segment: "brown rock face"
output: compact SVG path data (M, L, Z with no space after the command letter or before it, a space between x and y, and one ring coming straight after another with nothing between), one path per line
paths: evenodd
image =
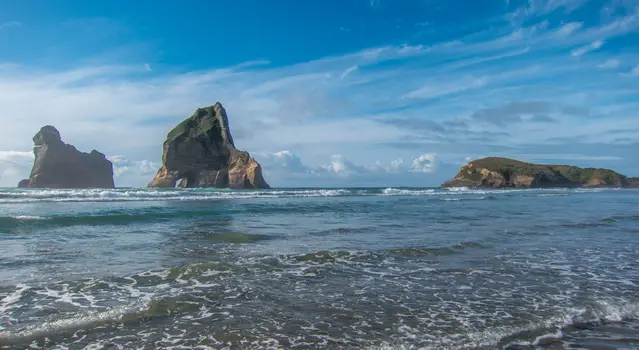
M219 102L212 106L204 108L198 108L193 115L182 122L169 132L163 146L163 165L149 185L149 187L178 187L186 188L207 187L243 189L264 189L270 187L263 178L260 165L247 152L236 150L230 131L227 114Z
M490 157L473 161L462 167L456 176L442 185L444 187L506 188L534 188L557 187L632 187L632 183L627 177L608 169L583 168L563 165L546 165L527 163L505 158Z
M73 146L63 142L57 129L52 126L45 126L33 137L35 159L30 178L20 182L19 187L42 188L114 188L113 173L113 167L111 162L107 160L104 154L94 150L89 153L80 152Z

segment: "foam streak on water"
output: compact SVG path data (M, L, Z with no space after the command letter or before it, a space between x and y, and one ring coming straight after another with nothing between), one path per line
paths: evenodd
M341 189L278 189L262 191L121 189L113 190L0 190L0 349L48 348L55 349L221 349L308 348L433 349L634 349L639 342L639 276L635 265L639 258L639 192L630 190L520 190L397 188L345 188Z

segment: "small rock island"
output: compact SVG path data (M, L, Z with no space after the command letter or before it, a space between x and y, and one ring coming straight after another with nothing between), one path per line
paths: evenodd
M455 177L440 186L445 187L496 188L547 188L556 187L571 188L582 187L586 188L607 187L617 187L622 188L639 186L638 179L629 178L612 170L597 168L582 168L574 166L560 165L547 165L528 163L506 158L489 157L472 161L461 168Z
M183 121L167 134L167 138L163 145L162 166L148 187L170 188L174 187L191 188L207 187L241 189L265 189L269 187L262 175L261 165L246 152L236 149L230 131L227 114L223 106L219 102L212 106L197 109L192 116Z
M113 166L103 153L93 150L89 153L80 152L73 146L62 141L59 131L50 124L41 128L39 132L33 137L35 159L30 178L20 181L17 187L26 188L114 188L113 171Z

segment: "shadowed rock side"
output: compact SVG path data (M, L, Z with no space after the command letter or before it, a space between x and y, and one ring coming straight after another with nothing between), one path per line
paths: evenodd
M35 159L30 178L20 181L18 186L24 188L114 188L113 173L113 167L111 162L107 160L104 154L94 150L89 153L80 152L74 146L64 143L61 139L59 131L54 127L49 125L44 127L33 137Z
M162 166L148 187L176 187L188 188L207 187L243 189L262 189L269 188L262 175L261 166L247 152L236 150L230 131L226 111L219 102L212 106L197 109L192 116L182 122L169 132L163 146Z
M30 180L28 179L24 179L20 181L18 185L18 188L28 188L29 186Z
M490 157L473 161L462 167L455 177L441 186L444 187L504 188L533 188L566 187L634 187L627 177L609 169L581 168L573 166L559 165L543 165L521 162L513 159Z

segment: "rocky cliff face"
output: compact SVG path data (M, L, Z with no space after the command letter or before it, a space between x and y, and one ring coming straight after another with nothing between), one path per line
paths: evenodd
M107 160L104 154L94 150L89 153L80 152L74 146L64 143L61 139L59 131L54 126L45 126L33 137L35 159L30 178L21 181L18 187L43 188L114 188L113 173L113 167L111 162Z
M262 175L261 166L246 152L236 149L230 132L227 113L219 102L212 106L204 108L198 108L193 115L182 122L169 132L163 146L162 166L155 177L148 186L151 187L180 187L184 188L207 187L245 189L258 189L269 188Z
M535 188L558 187L631 187L627 177L608 169L583 168L563 165L542 165L522 162L512 159L491 157L473 161L462 167L455 177L441 186L444 187L506 188Z

